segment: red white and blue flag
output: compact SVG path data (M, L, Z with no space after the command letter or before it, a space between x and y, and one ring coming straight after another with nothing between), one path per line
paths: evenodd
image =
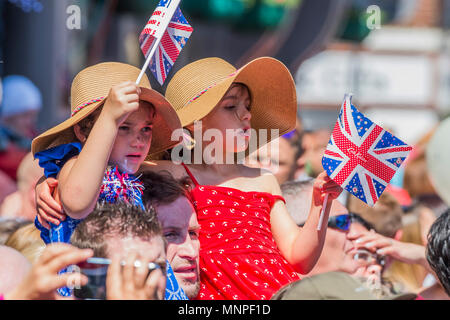
M411 147L367 118L351 104L351 95L345 95L338 118L326 150L322 159L322 164L329 177L346 190L372 207L376 202L412 149Z
M169 8L175 4L172 0L161 0L152 15L146 26L140 35L139 40L141 49L147 60L153 45L157 39L162 38L150 62L149 68L157 80L162 86L172 67L193 31L193 29L183 15L179 7L177 7L170 21L166 30L164 30L164 20L170 12Z

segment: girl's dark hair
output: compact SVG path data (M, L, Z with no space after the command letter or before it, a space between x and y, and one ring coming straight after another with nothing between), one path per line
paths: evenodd
M97 109L90 114L85 118L78 122L78 125L80 128L81 133L87 138L89 135L92 129L95 122L100 114L101 111L103 107L103 103L101 106L97 107Z
M450 209L438 217L430 228L428 235L428 241L426 249L426 257L429 264L439 279L446 293L450 296Z
M192 181L188 178L178 180L173 177L169 171L162 171L157 173L149 171L141 174L140 179L144 185L143 196L143 201L146 207L148 208L163 204L170 204L180 197L183 196L192 201L189 190Z

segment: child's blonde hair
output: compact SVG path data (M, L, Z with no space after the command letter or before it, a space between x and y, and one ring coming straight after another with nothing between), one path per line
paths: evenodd
M35 227L33 223L30 223L16 230L8 239L5 244L5 245L10 247L18 251L22 254L29 260L31 264L35 263L40 256L45 247L45 243L43 241L40 237L40 231Z

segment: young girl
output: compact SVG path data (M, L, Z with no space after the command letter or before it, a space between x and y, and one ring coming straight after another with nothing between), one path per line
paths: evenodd
M46 177L57 177L59 182L55 197L59 198L67 218L57 225L50 222L49 230L42 225L38 216L35 224L41 231L41 236L46 243L55 242L70 242L70 238L75 228L94 208L98 201L115 202L119 200L142 206L142 184L133 176L150 153L160 152L179 143L170 140L166 135L181 126L179 120L170 104L162 95L151 89L148 79L144 78L141 88L132 81L138 78L139 69L129 65L120 63L101 63L83 70L76 76L72 84L72 117L33 140L32 151L45 171ZM153 131L154 126L158 129Z
M32 144L32 151L45 171L45 175L59 178L57 194L68 217L60 226L51 226L48 242L62 241L69 242L74 226L92 211L99 199L113 202L119 199L141 205L141 185L133 176L150 153L158 152L176 144L160 134L153 135L154 124L162 131L178 129L180 125L175 112L168 101L150 87L148 79L144 79L142 88L131 82L139 72L137 68L121 63L101 63L83 70L73 79L71 96L72 117L37 137Z
M192 194L200 225L200 249L201 287L198 299L270 299L273 294L284 285L299 279L297 272L305 274L311 270L320 255L326 231L325 223L320 231L316 231L325 193L329 194L324 220L328 219L331 201L339 195L342 189L323 173L316 179L309 218L303 228L298 228L288 213L278 183L272 174L240 164L227 164L227 159L234 159L237 153L246 151L253 139L263 140L263 134L268 132L269 141L277 136L271 134L270 129L279 129L279 136L292 130L295 126L297 105L294 82L287 68L280 62L271 58L258 58L238 70L223 60L216 58L208 58L189 64L176 73L167 87L166 98L171 102L180 118L182 125L193 132L196 143L190 160L196 161L195 152L201 153L200 163L179 165L169 161L159 161L152 164L144 163L141 170L169 170L177 179L189 175L194 183ZM43 184L40 199L41 203L49 184ZM215 140L209 143L214 134ZM211 148L213 142L216 148Z

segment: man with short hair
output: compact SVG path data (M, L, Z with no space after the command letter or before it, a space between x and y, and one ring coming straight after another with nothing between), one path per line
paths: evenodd
M345 215L349 213L345 206L338 201L333 201L330 209L329 220L331 223L327 230L322 253L312 271L304 276L310 276L316 274L332 271L340 271L352 274L360 268L361 264L353 258L355 252L353 242L347 238L350 228L350 224L346 225L344 224L336 223L336 219L345 220ZM311 199L312 187L315 180L311 179L306 181L295 181L286 183L281 186L282 194L286 201L287 210L293 218L297 225L302 226L308 218L310 203L305 199ZM342 228L337 227L342 225Z
M162 226L164 236L167 242L167 259L171 265L178 282L185 292L188 298L192 299L196 297L200 288L199 255L200 245L198 237L200 227L197 220L197 216L188 191L186 185L189 181L177 181L170 174L147 172L140 177L144 184L143 200L148 208L153 207Z
M349 234L360 232L367 232L374 227L369 223L359 216L355 214L350 214L346 207L338 201L333 201L330 211L327 231L322 253L316 264L310 272L303 277L321 279L314 276L323 275L326 277L333 277L343 273L351 276L367 286L374 298L379 298L393 295L392 287L382 280L381 275L384 263L381 256L361 248L357 248ZM314 180L302 181L289 182L281 186L282 194L286 201L286 205L290 214L299 226L303 226L308 217L309 208L310 204L303 199L311 199L312 187ZM281 290L277 296L284 295L287 289ZM294 289L297 285L292 286ZM412 298L411 294L408 298Z
M151 272L161 273L157 285L156 298L163 299L166 282L164 274L166 269L166 243L162 233L161 227L156 217L155 212L150 210L147 212L138 207L119 202L114 204L107 204L97 205L96 209L91 213L77 227L71 237L71 244L82 249L93 249L95 257L108 258L114 260L121 259L125 260L128 257L133 256L142 262L141 265L145 266L152 262L160 266L160 270L155 270Z

